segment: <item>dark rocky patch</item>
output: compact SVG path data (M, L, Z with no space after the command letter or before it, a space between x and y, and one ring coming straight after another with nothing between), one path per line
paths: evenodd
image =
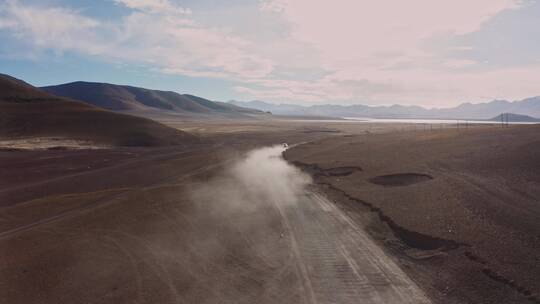
M371 183L387 187L391 187L406 186L422 182L433 179L433 177L429 175L425 174L415 173L397 173L399 174L394 174L378 176L370 179L369 180Z
M305 130L304 133L340 133L342 132L338 130L326 129L320 129L318 130Z
M315 164L306 164L299 162L292 163L297 166L302 168L304 171L313 176L327 176L325 177L334 176L347 176L357 171L362 171L362 168L357 166L346 166L327 168L322 168Z
M58 151L69 150L69 147L61 146L55 146L47 148L47 150L54 150L52 151L56 150Z
M332 176L347 176L355 172L356 171L362 171L362 169L358 167L350 166L346 166L344 167L337 167L326 169L324 171L327 175Z

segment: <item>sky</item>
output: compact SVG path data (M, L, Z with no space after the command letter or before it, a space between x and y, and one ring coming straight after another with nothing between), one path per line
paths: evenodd
M495 99L515 100L540 95L540 3L532 0L410 0L406 1L374 0L145 0L0 0L0 72L20 78L36 86L52 85L80 80L116 83L193 94L214 100L262 100L275 103L314 104L418 105L428 107L449 107L465 102L483 102Z

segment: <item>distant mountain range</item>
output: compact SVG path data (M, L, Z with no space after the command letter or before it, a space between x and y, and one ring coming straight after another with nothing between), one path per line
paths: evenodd
M288 104L274 104L262 101L250 101L246 102L238 101L229 101L229 103L239 106L261 110L270 112L276 115L311 116L342 117L388 118L408 118L431 119L473 119L488 120L502 113L510 113L535 117L540 117L540 96L512 102L501 100L495 100L490 102L474 104L470 103L464 103L456 107L450 108L440 108L428 109L418 106L404 106L400 105L384 106L349 105L350 106L334 105L325 105L303 106Z
M213 101L192 95L184 94L168 91L153 90L137 87L104 83L86 82L79 81L60 85L41 87L42 90L58 96L76 99L98 107L114 111L149 112L162 111L170 113L184 114L191 116L207 116L240 117L252 114L265 114L257 109L245 108L228 103Z
M399 105L385 106L347 105L324 105L304 106L289 104L274 104L262 101L236 101L222 102L209 100L201 97L169 91L162 91L124 85L79 81L54 86L40 87L42 91L58 96L82 101L88 104L104 109L129 113L141 116L151 117L155 114L160 115L164 113L193 118L240 118L265 117L267 112L277 115L321 117L391 118L446 119L496 120L501 113L511 113L516 115L509 116L511 121L536 121L536 117L540 117L540 96L512 102L504 100L495 100L490 102L477 104L465 103L453 108L437 108L429 109L418 106L407 106ZM13 81L24 82L11 77ZM530 116L529 118L519 117L522 115ZM3 75L6 79L11 76Z

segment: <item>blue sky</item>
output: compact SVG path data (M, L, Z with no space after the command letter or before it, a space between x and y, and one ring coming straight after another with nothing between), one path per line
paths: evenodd
M382 0L378 1L339 0L329 1L297 0L78 0L0 0L0 72L9 74L39 86L82 80L118 83L193 94L216 100L246 100L259 99L277 103L316 104L326 103L379 105L399 103L438 107L450 106L463 102L480 102L497 98L513 100L540 94L540 26L540 5L535 1L491 0L466 0L443 1L421 0L399 1Z

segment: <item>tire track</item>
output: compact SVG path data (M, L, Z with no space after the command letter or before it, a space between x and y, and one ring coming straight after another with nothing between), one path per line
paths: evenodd
M282 213L290 228L300 269L305 269L301 273L305 281L309 283L310 289L305 291L312 293L307 297L312 303L368 303L381 304L392 303L407 304L430 303L429 299L423 293L406 275L348 216L319 194L309 192L294 205L281 207Z

